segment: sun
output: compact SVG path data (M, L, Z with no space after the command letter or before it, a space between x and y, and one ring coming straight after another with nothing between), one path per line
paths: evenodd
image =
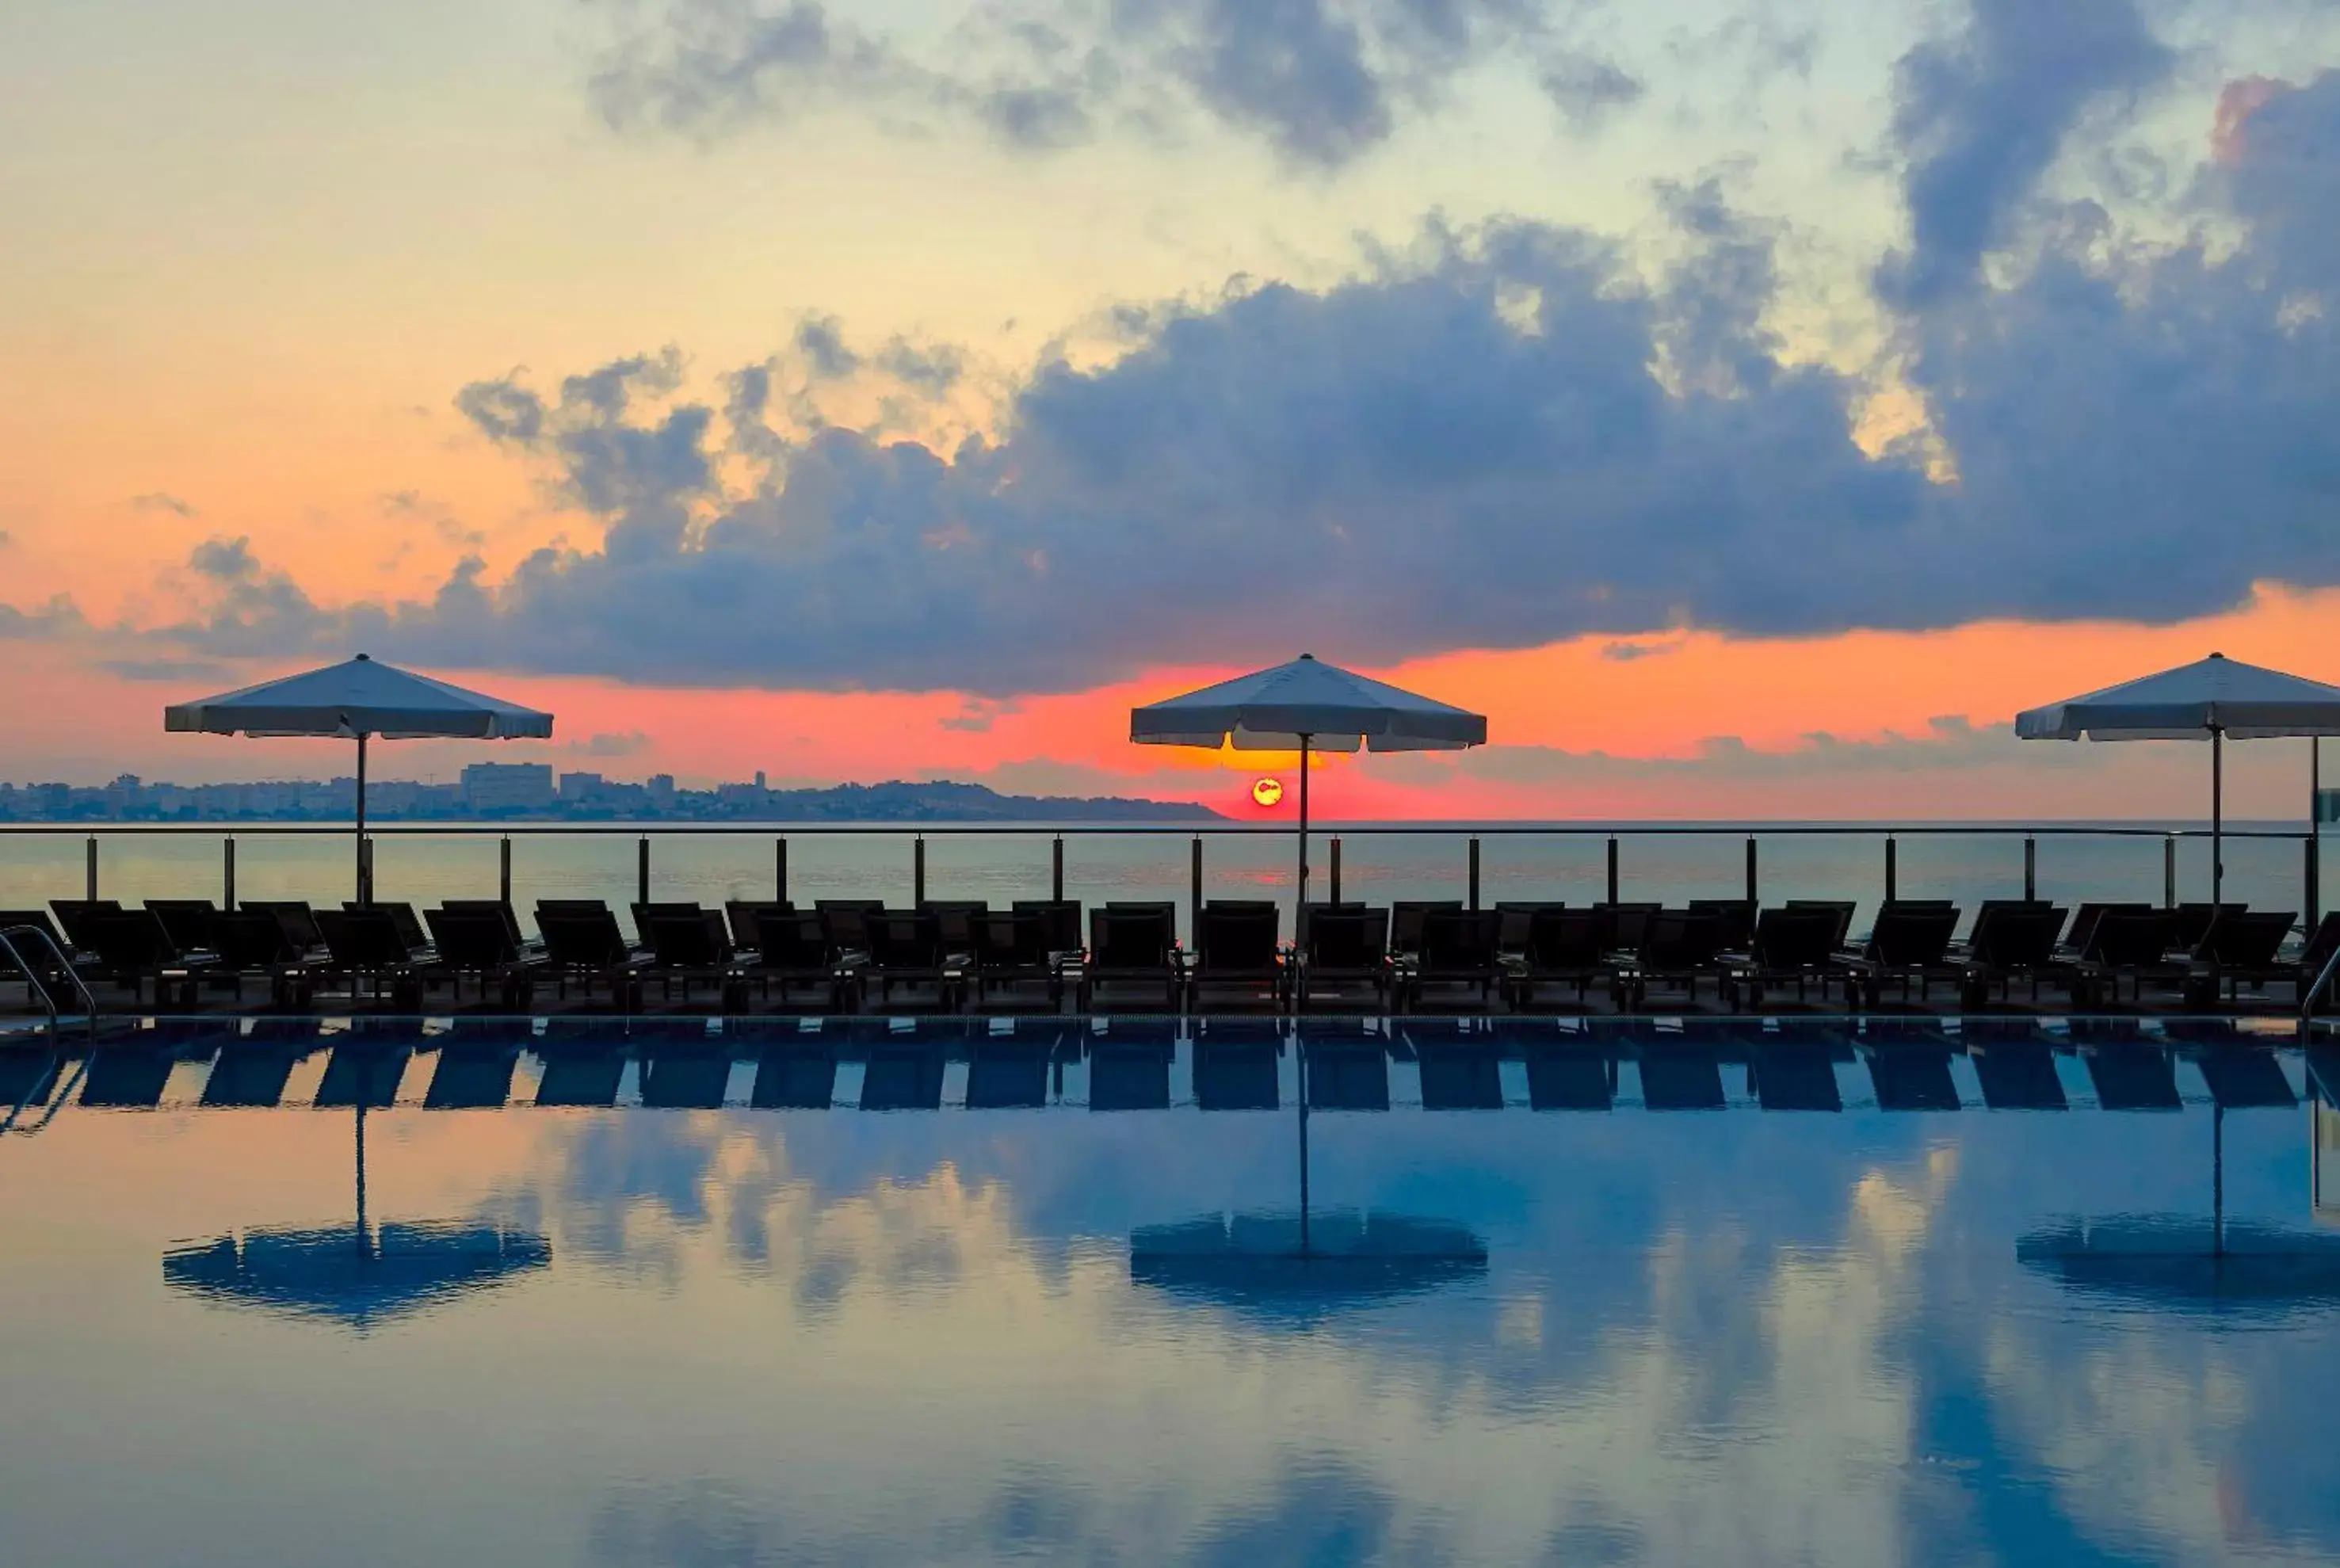
M1284 788L1281 781L1274 778L1263 778L1256 780L1252 787L1251 794L1254 803L1263 808L1272 809L1279 805L1284 797Z

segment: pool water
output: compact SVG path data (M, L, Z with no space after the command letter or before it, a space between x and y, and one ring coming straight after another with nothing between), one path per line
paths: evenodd
M1051 1037L864 1026L847 1037L774 1027L749 1045L614 1020L600 1040L377 1024L293 1040L161 1027L55 1069L0 1142L0 1560L17 1564L996 1563L1978 1563L2340 1562L2340 1233L2318 1217L2319 1141L2336 1141L2316 1057L2295 1049L2041 1036L2016 1095L2015 1056L1771 1029L1738 1046L1648 1037L1615 1048L1374 1026L1305 1047L1274 1034L1129 1025Z

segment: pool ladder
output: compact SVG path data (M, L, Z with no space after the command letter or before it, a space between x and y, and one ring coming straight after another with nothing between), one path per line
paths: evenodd
M32 995L38 999L45 1014L50 1047L50 1063L28 1086L22 1098L0 1115L0 1134L38 1132L53 1119L88 1069L89 1055L84 1051L72 1079L57 1090L54 1076L63 1058L62 1029L65 1020L39 969L26 960L20 948L36 941L55 961L57 972L71 981L84 1009L82 1016L92 1042L96 1038L98 1010L94 996L49 933L37 927L21 926L0 930L0 957L5 957L25 981ZM45 1111L35 1122L19 1126L20 1120L37 1100L45 1104Z

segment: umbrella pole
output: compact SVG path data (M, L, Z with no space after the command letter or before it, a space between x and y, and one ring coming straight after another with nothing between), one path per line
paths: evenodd
M2212 876L2212 905L2215 909L2222 901L2223 858L2223 728L2215 726L2211 729L2214 764L2213 771Z
M1309 818L1309 760L1312 737L1304 733L1300 735L1298 833L1298 873L1294 933L1297 939L1303 923L1308 897L1309 864L1308 856Z
M357 755L355 789L355 864L356 898L362 908L372 904L370 880L366 873L365 815L367 775L367 736L362 729L357 736Z

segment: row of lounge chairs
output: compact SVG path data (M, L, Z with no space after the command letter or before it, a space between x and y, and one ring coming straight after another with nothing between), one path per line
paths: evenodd
M1199 910L1192 949L1178 941L1173 904L1020 901L1001 911L972 900L889 910L878 900L824 900L806 910L786 903L636 903L630 939L600 900L542 900L532 938L501 900L451 900L420 913L400 902L315 910L306 904L251 902L223 911L205 900L155 900L136 910L106 901L59 901L46 910L0 910L0 930L30 924L51 935L84 982L126 988L133 1007L202 1007L207 997L261 985L277 1007L305 1007L324 995L415 1010L442 993L455 1005L527 1012L547 987L560 1002L641 1011L655 987L659 1005L749 1010L1060 1010L1069 997L1083 1012L1585 1011L1597 989L1621 1012L1671 1007L1756 1012L1783 998L1864 1008L1926 1004L1946 988L1969 1011L2058 992L2074 1010L2141 1004L2150 996L2207 1007L2287 984L2296 996L2340 944L2340 914L2328 918L2291 953L2292 914L2223 907L1986 901L1960 942L1961 912L1947 901L1899 900L1883 905L1868 934L1851 940L1852 902L1797 900L1770 909L1731 899L1660 904L1504 904L1485 911L1437 902L1309 905L1288 944L1272 901L1212 901Z

